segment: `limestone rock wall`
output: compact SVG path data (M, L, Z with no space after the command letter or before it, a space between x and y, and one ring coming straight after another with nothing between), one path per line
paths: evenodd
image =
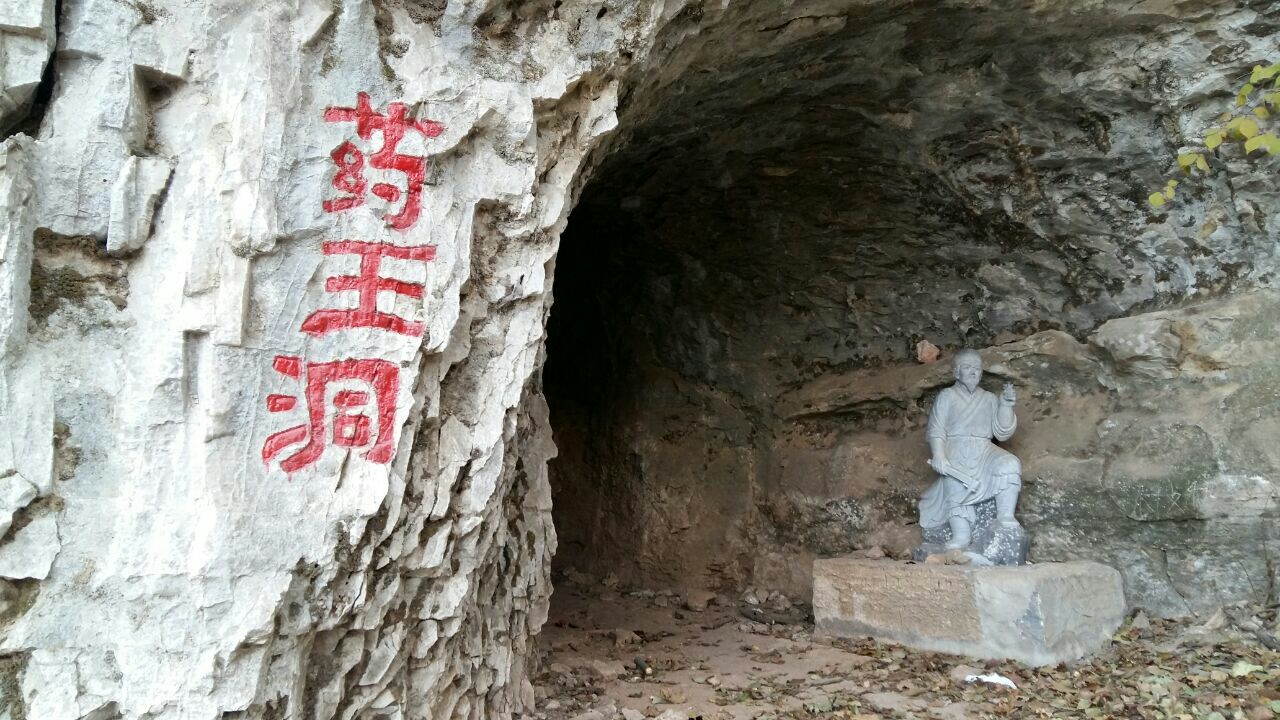
M36 100L36 91L45 73L55 40L55 0L9 0L0 6L0 103L0 128L8 128L21 121Z
M615 126L617 48L643 49L659 12L648 4L534 3L299 0L281 3L66 0L48 2L0 2L1 117L15 132L0 145L1 410L6 439L0 452L0 717L31 720L126 718L497 718L532 701L524 670L547 608L549 559L555 548L545 461L555 453L538 382L553 260L584 154Z

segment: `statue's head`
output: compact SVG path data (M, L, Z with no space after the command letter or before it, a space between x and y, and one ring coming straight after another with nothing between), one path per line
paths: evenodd
M958 382L971 392L977 387L981 379L983 370L981 357L977 351L970 349L965 349L958 352L952 360L953 373Z

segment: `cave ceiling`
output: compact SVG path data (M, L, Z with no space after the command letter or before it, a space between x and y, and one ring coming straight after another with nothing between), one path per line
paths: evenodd
M834 366L902 360L922 338L944 346L983 344L1052 327L1085 334L1109 317L1269 275L1271 267L1244 259L1266 257L1267 221L1213 182L1166 216L1147 207L1145 196L1161 184L1181 140L1176 114L1193 117L1221 104L1232 78L1251 67L1280 28L1280 10L1267 3L1143 3L1122 8L1114 3L832 3L776 6L770 2L731 6L717 18L676 18L660 41L659 63L632 72L620 92L620 130L601 154L566 234L566 254L583 251L628 281L594 289L646 319L659 359L697 376L734 354L691 350L693 344L736 345L739 353L779 358L770 373L788 383ZM1220 231L1204 232L1211 217Z

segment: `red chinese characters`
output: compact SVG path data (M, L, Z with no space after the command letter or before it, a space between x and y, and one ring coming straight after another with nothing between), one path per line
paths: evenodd
M359 275L328 277L324 288L331 293L354 291L359 293L358 307L354 309L324 309L316 311L306 318L301 327L302 332L317 336L339 330L353 328L378 328L414 337L423 336L424 324L376 309L379 292L389 292L416 299L423 298L424 286L419 283L412 283L380 276L383 257L427 262L435 258L435 246L402 247L390 244L344 240L323 243L322 250L325 255L355 254L361 257Z
M306 423L272 434L263 445L262 458L267 463L288 448L306 443L279 463L286 473L296 472L317 461L329 443L337 447L364 450L363 457L373 463L388 463L394 453L393 434L400 369L389 361L378 359L349 359L330 362L306 363L305 373L301 357L280 355L275 358L273 366L280 375L303 382L303 396L306 402ZM267 397L267 409L274 413L292 411L298 404L298 396L274 394ZM326 424L326 416L331 414L331 420Z
M301 384L299 394L269 394L265 401L269 413L301 412L303 422L268 436L261 450L264 464L280 458L279 467L290 475L315 464L329 447L357 450L368 462L386 464L393 458L400 367L389 360L374 358L351 358L313 363L295 355L277 355L272 363L277 374ZM373 111L368 94L360 92L355 107L328 107L323 115L326 122L355 122L355 134L364 141L372 140L375 133L381 136L381 147L367 157L355 143L345 140L331 155L337 167L331 183L342 195L323 202L325 212L341 212L364 204L367 190L391 204L403 202L400 211L385 217L391 228L402 231L413 227L420 217L427 159L400 152L398 148L411 129L426 138L438 137L445 129L438 122L409 120L404 103L389 103L386 116ZM328 276L324 286L327 293L356 293L355 308L323 308L309 314L301 324L300 332L315 337L357 328L381 330L416 338L424 336L426 324L378 308L379 299L403 297L420 301L426 294L425 284L388 277L384 260L399 264L432 262L436 255L435 245L402 246L387 242L346 240L324 242L321 249L325 256L355 255L360 259L357 274ZM368 182L366 169L402 174L403 186L385 182Z
M421 197L427 166L425 157L400 153L397 148L409 130L414 130L425 138L435 138L444 132L444 126L434 121L408 119L405 103L393 102L388 105L386 115L374 112L367 93L359 92L355 107L328 107L324 115L325 122L355 122L357 136L366 141L371 140L375 132L381 135L382 145L378 151L369 156L369 166L375 169L402 173L405 179L404 190L391 183L374 183L370 192L389 203L404 202L400 212L386 216L387 223L396 230L407 230L416 223L421 213ZM323 202L325 212L339 212L363 205L368 181L364 178L365 156L353 142L346 141L330 154L338 169L331 184L344 195Z

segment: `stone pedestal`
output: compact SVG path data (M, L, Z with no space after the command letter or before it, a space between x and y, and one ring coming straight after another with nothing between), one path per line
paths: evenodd
M1016 567L975 567L963 565L917 565L892 561L837 558L814 561L813 609L818 633L830 636L853 637L868 636L921 649L959 654L984 659L1012 659L1032 665L1050 665L1081 658L1102 649L1122 622L1126 609L1120 574L1113 568L1093 562L1054 563Z

